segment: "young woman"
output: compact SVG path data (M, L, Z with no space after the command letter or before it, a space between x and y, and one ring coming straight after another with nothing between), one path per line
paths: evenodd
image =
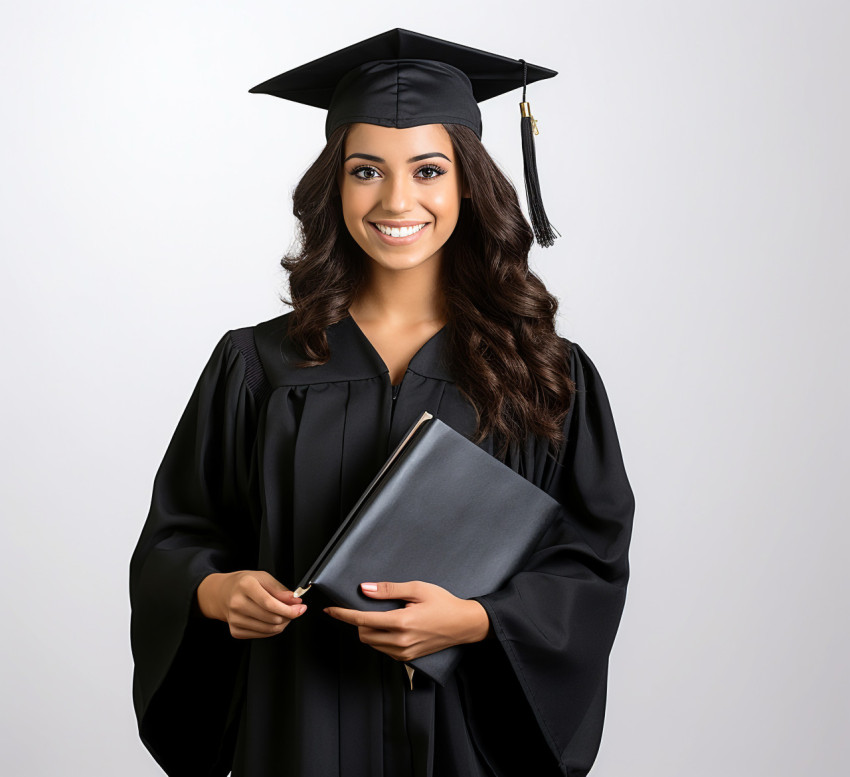
M293 192L301 233L300 251L281 262L289 272L292 311L256 326L233 329L221 337L199 379L155 478L151 508L131 561L132 644L135 664L134 701L142 740L168 775L319 776L585 775L598 752L606 700L608 659L624 605L634 504L604 386L587 353L555 332L556 300L527 266L533 236L511 184L484 149L473 126L419 117L412 122L344 121L328 131L327 145ZM376 613L303 602L291 592L404 433L426 409L559 500L565 509L522 570L498 591L464 600L436 584L418 580L362 581L367 596L407 600L406 608ZM463 645L464 658L446 686L415 672L412 685L402 663L453 645Z

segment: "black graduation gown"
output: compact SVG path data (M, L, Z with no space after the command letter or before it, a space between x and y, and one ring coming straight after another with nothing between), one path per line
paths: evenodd
M578 390L564 428L568 439L555 462L540 441L508 456L505 463L562 502L565 518L553 526L522 571L496 592L478 598L490 617L495 637L462 647L466 655L446 687L415 672L412 691L403 664L359 640L357 628L326 615L313 591L306 593L307 612L275 637L235 640L224 622L203 618L193 603L198 583L209 573L259 568L293 589L406 430L425 409L469 438L474 430L474 410L458 393L444 360L445 326L413 356L394 400L387 366L350 315L327 329L332 357L325 365L299 370L292 364L299 359L286 335L289 313L251 327L230 330L218 342L197 383L154 479L151 508L130 562L131 644L134 662L133 700L142 741L167 774L248 777L370 777L512 775L586 775L599 749L606 701L608 660L625 602L634 503L605 389L594 364L575 342L569 364ZM480 446L495 453L489 439Z

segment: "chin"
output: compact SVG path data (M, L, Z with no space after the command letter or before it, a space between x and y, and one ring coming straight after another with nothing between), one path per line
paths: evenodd
M372 256L372 260L389 270L403 270L415 267L428 261L433 254L424 256L420 255L412 257L394 256L382 255L378 257Z
M358 243L363 251L373 261L387 269L398 270L411 268L428 261L438 252L441 248L423 247L417 247L416 252L399 250L383 250L371 244Z

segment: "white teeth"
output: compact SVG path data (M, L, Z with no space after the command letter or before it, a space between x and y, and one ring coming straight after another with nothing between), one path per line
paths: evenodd
M377 228L383 233L395 237L404 237L415 233L422 229L427 224L423 223L411 227L391 228L381 224L376 224Z

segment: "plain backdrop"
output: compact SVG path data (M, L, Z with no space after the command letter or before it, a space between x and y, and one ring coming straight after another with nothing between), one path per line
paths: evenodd
M203 366L223 332L282 314L285 277L278 262L294 238L290 191L323 146L324 111L247 92L257 82L396 25L550 67L560 76L529 86L544 204L561 237L552 249L533 248L532 266L560 301L559 332L582 345L605 378L636 503L628 600L611 659L605 730L593 777L830 777L848 774L848 438L848 268L850 8L846 2L761 0L432 2L393 7L348 2L4 2L0 31L0 232L3 371L0 752L0 772L18 775L160 775L138 738L131 698L128 562L148 510L154 474ZM524 196L517 91L482 103L483 143Z

